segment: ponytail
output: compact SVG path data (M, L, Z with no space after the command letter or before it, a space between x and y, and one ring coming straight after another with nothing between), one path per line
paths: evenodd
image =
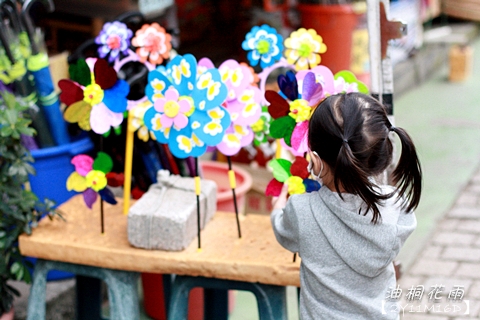
M358 195L367 205L364 215L371 209L373 214L372 221L373 223L377 223L381 217L378 207L380 201L388 199L391 195L387 194L387 195L382 194L378 190L374 189L376 185L370 180L369 175L363 168L362 166L354 155L348 143L348 140L344 139L342 146L340 148L337 158L334 179L334 183L336 190L340 190L339 183L341 182L343 188L346 192ZM339 197L344 199L339 191Z
M419 204L422 187L422 173L419 161L413 141L404 129L391 126L390 125L389 130L397 133L401 142L401 146L402 148L400 158L392 176L393 183L398 187L399 194L405 196L405 203L406 211L410 212L416 208Z

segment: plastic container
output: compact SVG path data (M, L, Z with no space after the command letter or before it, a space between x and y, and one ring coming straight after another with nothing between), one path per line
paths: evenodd
M78 193L66 190L66 182L69 176L75 169L71 161L72 157L79 154L86 153L93 149L93 144L88 137L77 141L59 146L48 148L32 150L31 153L35 161L33 165L36 171L36 175L30 175L29 178L31 189L37 196L42 201L46 198L53 200L57 206L65 202Z
M66 190L66 182L69 176L75 169L71 161L72 157L76 155L88 152L93 148L93 144L88 137L77 141L59 146L35 150L31 150L31 154L35 161L33 165L36 171L36 175L30 175L29 178L31 189L42 202L45 198L55 201L56 207L78 193ZM48 281L71 278L75 275L63 271L53 270L48 273L47 278ZM28 257L25 258L35 264L36 259Z
M228 164L226 163L210 161L201 161L200 164L202 176L203 178L215 181L218 187L217 200L217 211L235 212L232 190L230 187L228 173ZM236 194L237 202L239 213L244 213L246 198L246 194L250 189L252 185L252 177L248 172L238 167L233 166L233 171L235 172L236 184L235 192Z
M356 13L351 5L330 5L308 4L299 4L298 9L300 13L302 27L308 29L313 28L322 38L327 47L327 51L321 55L321 64L326 66L331 69L333 73L343 70L349 70L351 62L352 34L357 26L359 14Z

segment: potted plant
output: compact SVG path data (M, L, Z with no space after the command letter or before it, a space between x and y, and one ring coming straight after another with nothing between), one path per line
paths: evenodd
M12 309L14 296L20 294L17 290L8 284L9 280L22 280L28 283L31 281L30 266L20 254L17 241L20 234L25 233L30 234L32 229L36 225L42 214L47 214L51 217L53 203L48 200L40 202L34 193L28 190L25 185L28 181L28 173L34 174L34 170L30 163L34 161L29 152L22 143L21 137L32 137L36 131L30 127L31 120L27 116L28 105L19 100L0 85L0 317L4 314L13 313Z

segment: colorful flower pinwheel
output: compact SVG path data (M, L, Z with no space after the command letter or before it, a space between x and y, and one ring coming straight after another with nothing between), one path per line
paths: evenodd
M270 103L268 110L273 119L270 128L270 135L274 138L279 139L283 138L285 142L288 146L292 146L296 151L301 146L306 147L304 140L308 127L308 123L313 109L324 96L323 86L316 81L315 75L311 72L306 74L303 80L303 88L301 96L299 93L298 84L295 75L292 71L288 71L285 75L278 76L278 82L281 92L290 102L286 100L276 92L271 90L266 90L265 97ZM308 150L301 150L305 152Z
M270 126L272 121L272 117L270 115L268 111L268 107L266 106L262 106L262 110L260 118L251 126L254 133L254 144L255 146L259 146L268 141L268 135L270 135Z
M251 66L256 66L260 60L260 66L264 68L272 65L282 57L283 47L283 39L281 35L277 33L276 29L265 24L260 27L254 26L249 33L248 32L245 39L242 43L242 48L249 53L247 57Z
M345 71L340 71L334 75L335 83L335 91L338 93L342 93L359 92L367 94L369 92L368 88L364 83L357 79L355 75L351 71L343 70Z
M141 62L149 61L151 63L155 65L161 64L164 60L169 58L171 47L171 35L167 33L164 28L157 23L153 23L149 25L143 25L142 28L136 31L135 36L132 40L132 45L138 48L136 52Z
M197 61L193 55L188 54L183 56L178 55L167 64L165 74L156 69L149 73L146 94L149 99L153 102L154 106L147 110L144 117L144 122L148 129L154 133L158 142L167 143L173 155L179 158L197 157L203 154L208 146L216 146L221 142L226 130L230 125L231 121L228 111L221 106L227 97L228 89L221 79L220 72L216 68L211 68L202 73L197 73Z
M109 54L108 61L113 62L118 56L119 58L120 53L127 54L130 43L133 33L124 23L117 21L105 23L99 35L95 39L95 43L99 44L98 53L100 58L104 58Z
M320 54L325 53L328 47L323 42L322 37L316 33L315 29L309 29L301 28L290 34L290 37L285 40L285 56L288 63L295 65L296 70L303 70L310 69L320 64L321 60Z
M323 95L325 96L332 95L338 93L335 89L335 83L334 76L332 72L327 66L320 65L308 70L301 70L296 73L296 78L298 82L299 88L303 88L303 81L305 77L308 73L313 73L315 77L315 82L320 84L323 90Z
M119 126L122 122L124 117L123 114L127 109L127 96L130 89L128 84L124 80L118 79L117 74L113 68L109 66L106 60L102 59L87 59L87 61L83 60L79 60L75 66L71 66L71 76L72 80L64 79L60 80L58 84L62 92L60 96L60 100L67 105L64 115L65 120L71 123L78 123L81 129L88 131L91 130L98 134L103 134L108 132L110 128Z
M261 107L259 103L262 97L261 91L256 86L252 85L253 77L248 66L239 64L236 60L227 60L218 67L222 81L227 87L228 91L228 95L223 105L229 112L231 120L231 125L227 128L222 140L216 147L223 154L229 156L233 155L239 152L241 148L251 143L254 136L251 126L260 119L261 111ZM207 68L213 68L213 63L204 57L198 64Z
M110 172L113 166L113 162L109 155L103 152L99 152L95 160L89 156L84 154L78 155L72 158L71 162L75 167L75 171L71 173L66 182L66 186L69 191L73 190L77 192L83 192L83 197L87 207L91 209L97 198L97 193L100 195L101 199L111 204L116 204L117 202L112 192L107 187L107 179L106 175Z
M321 186L317 181L308 178L310 173L307 171L308 162L305 158L297 156L293 163L285 159L275 159L270 161L268 165L273 171L274 178L268 184L265 192L267 196L279 196L281 192L283 185L287 183L288 189L288 193L291 195L296 194L300 194L319 190Z
M346 70L340 71L334 75L328 67L320 65L315 67L310 70L302 70L297 73L296 76L300 88L303 84L303 80L308 73L313 73L315 76L315 81L322 86L325 96L339 93L360 92L367 94L369 92L368 88L364 83L357 79L355 75L351 72Z
M148 109L152 107L152 103L147 99L138 103L135 101L129 101L129 105L128 109L131 114L129 117L130 124L129 126L130 130L137 132L137 137L141 140L145 142L149 140L153 135L144 124L144 117L145 113Z

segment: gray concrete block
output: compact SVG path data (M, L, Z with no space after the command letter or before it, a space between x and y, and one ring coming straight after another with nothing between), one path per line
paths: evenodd
M169 175L169 171L159 171L156 184L152 185L147 192L130 209L128 216L128 239L132 246L148 249L157 249L171 251L179 251L185 249L194 239L197 235L197 205L194 182L194 178L187 178L176 175ZM201 228L203 229L208 221L212 218L216 210L217 184L213 181L201 179L200 214Z

